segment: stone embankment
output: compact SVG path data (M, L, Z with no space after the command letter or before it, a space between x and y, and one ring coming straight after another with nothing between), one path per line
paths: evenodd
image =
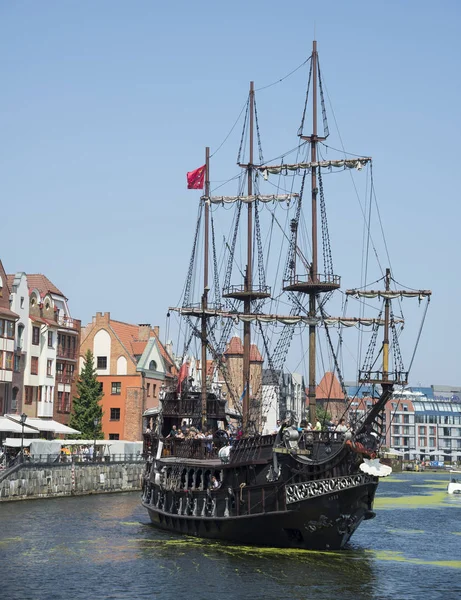
M0 501L7 501L105 493L135 491L141 489L144 466L144 462L121 462L112 464L102 463L67 463L45 464L23 463L6 473L0 473Z

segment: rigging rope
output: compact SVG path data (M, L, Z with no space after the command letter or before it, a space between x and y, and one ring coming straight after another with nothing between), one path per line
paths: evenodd
M323 184L321 172L321 168L318 169L318 174L320 197L321 223L323 253L324 268L326 277L332 276L334 272L330 241L328 228L328 224L326 212L326 207L323 188Z
M430 301L430 298L428 298L426 304L426 305L422 319L415 346L411 360L409 365L408 372L409 373L411 369L416 353L419 343L426 316Z
M322 117L323 121L324 137L328 138L329 134L329 130L326 111L323 91L321 74L320 67L320 62L317 58L319 88L321 103Z
M272 83L262 87L256 89L255 91L261 91L278 84L279 83L283 81L289 77L301 68L310 61L312 57L310 55L306 60L293 70L289 73L280 79Z

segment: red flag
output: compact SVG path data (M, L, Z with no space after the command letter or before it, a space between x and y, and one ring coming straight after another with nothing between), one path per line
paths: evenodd
M192 171L187 173L187 189L203 189L204 185L204 181L205 175L206 165L204 165Z
M185 379L187 379L189 371L189 362L185 361L182 365L179 372L178 376L178 380L177 393L181 393L182 384Z

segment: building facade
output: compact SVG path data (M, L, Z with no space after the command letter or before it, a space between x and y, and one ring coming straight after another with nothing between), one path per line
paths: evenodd
M263 429L263 433L272 433L278 429L277 422L290 418L298 425L306 416L306 396L304 379L302 375L298 373L281 372L277 370L263 369L262 379Z
M134 325L111 319L110 313L97 313L91 322L83 329L80 350L80 370L81 370L86 352L90 349L94 356L94 366L103 391L102 406L103 413L102 428L106 439L142 440L142 415L146 409L158 406L160 388L168 380L172 380L177 373L175 365L159 338L159 327L152 328L149 324Z
M16 323L19 317L10 307L10 291L6 274L0 260L0 414L15 412L18 399L17 394L13 395L13 377L15 362L15 345Z
M222 378L225 380L224 387L230 407L238 412L241 412L244 388L243 387L243 344L239 336L234 336L231 339L224 353L224 359L227 376ZM250 398L249 417L250 422L254 422L257 429L261 428L263 413L262 365L264 361L258 348L255 344L251 344L250 349L250 387L249 394Z
M20 272L13 275L7 275L10 289L10 305L17 315L18 320L16 329L13 380L13 395L15 401L12 412L23 412L30 418L52 418L63 424L68 424L72 407L72 399L76 391L76 367L79 353L80 333L80 321L71 318L67 298L44 274L28 274Z
M461 388L448 386L433 386L424 388L413 387L395 391L386 405L384 415L384 425L385 433L382 442L387 447L400 453L405 460L430 461L440 463L461 464ZM370 393L360 399L355 395L350 397L349 419L352 421L360 418L373 406L374 400Z

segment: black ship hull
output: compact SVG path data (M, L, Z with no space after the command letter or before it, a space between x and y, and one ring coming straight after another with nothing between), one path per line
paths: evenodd
M153 488L148 497L143 497L143 505L147 510L153 524L166 531L215 540L244 545L315 550L338 550L344 547L362 521L373 517L372 505L378 480L362 473L351 476L328 479L278 487L280 501L276 510L261 512L254 514L231 514L226 510L215 510L221 504L216 500L214 514L209 515L210 510L197 510L203 500L204 507L209 501L213 506L213 493L195 500L193 495L185 492L179 506L177 498L173 501L168 494ZM236 502L244 506L237 493ZM230 490L222 492L221 496L229 494ZM251 486L245 493L251 495ZM247 505L243 510L249 510Z

